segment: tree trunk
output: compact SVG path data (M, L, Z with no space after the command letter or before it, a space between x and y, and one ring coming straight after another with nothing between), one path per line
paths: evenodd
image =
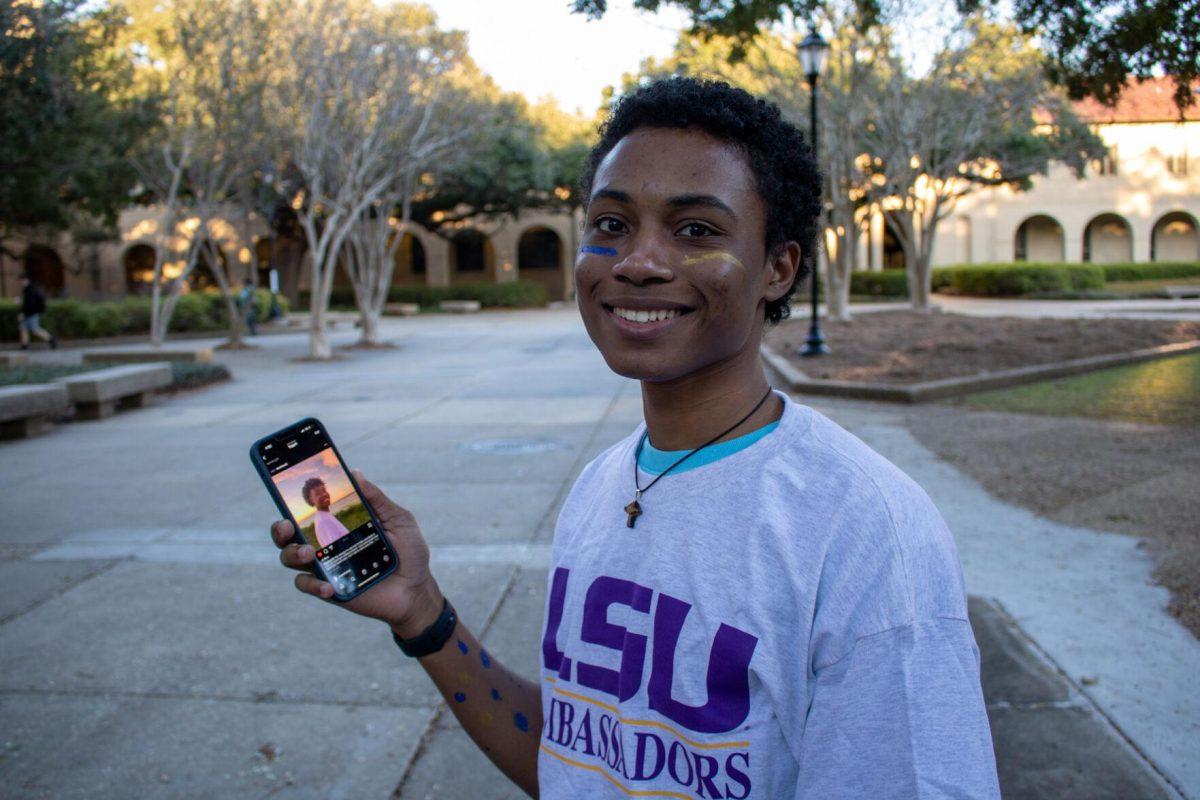
M361 333L359 341L359 344L366 346L375 346L381 344L380 333L380 329L381 315L374 309L367 309L362 312L360 316Z
M310 292L310 357L314 359L329 360L332 356L332 351L326 328L326 317L328 304L324 295L321 271L310 251L310 262L312 266L312 276Z

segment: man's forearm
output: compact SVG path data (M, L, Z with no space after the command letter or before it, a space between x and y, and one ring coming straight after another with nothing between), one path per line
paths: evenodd
M439 652L420 658L419 662L427 672L470 737L499 769L532 797L537 797L537 756L542 720L539 684L515 674L492 658L460 620L452 637Z

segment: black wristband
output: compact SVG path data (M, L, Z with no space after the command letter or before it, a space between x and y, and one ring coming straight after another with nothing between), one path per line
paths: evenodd
M449 604L448 600L444 600L443 608L438 618L421 633L415 637L407 639L401 639L393 630L393 639L402 652L409 657L420 658L440 651L453 634L456 628L458 619L454 608Z

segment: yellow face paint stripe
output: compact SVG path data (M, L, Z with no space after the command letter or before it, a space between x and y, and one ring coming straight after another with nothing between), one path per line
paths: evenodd
M661 722L649 720L638 720L622 717L617 707L588 697L587 696L556 687L554 693L593 705L610 712L623 724L630 726L646 726L655 727L668 732L696 749L750 748L749 741L717 742L706 743L695 741L673 728Z
M730 253L722 251L718 252L707 253L702 255L684 258L682 262L685 265L691 265L714 260L725 260L731 262L744 269L745 265L737 257Z

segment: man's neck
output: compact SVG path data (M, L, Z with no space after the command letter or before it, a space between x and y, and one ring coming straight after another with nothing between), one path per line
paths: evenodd
M768 390L769 385L760 362L756 359L741 359L719 366L701 375L694 375L667 382L642 382L642 390L644 415L651 443L660 450L690 450L701 446L746 415ZM735 438L758 429L782 417L783 403L777 398L769 398L749 419L722 437L721 441Z

